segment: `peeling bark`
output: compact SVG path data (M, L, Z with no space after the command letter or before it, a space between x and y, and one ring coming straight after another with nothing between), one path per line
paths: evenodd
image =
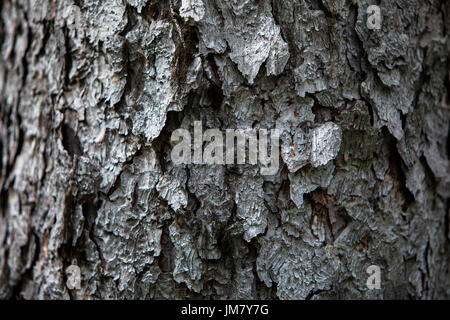
M0 5L0 299L152 299L187 298L240 299L358 299L401 298L426 299L450 297L450 167L449 67L450 59L450 1L372 0L114 0L96 1L74 0L5 0ZM281 129L281 165L276 175L262 176L259 165L175 165L171 160L171 133L178 128L193 130L194 121L202 121L204 129ZM382 14L382 30L367 29L367 6L379 4ZM382 271L381 290L369 290L366 285L369 265L378 265ZM80 266L81 289L68 280L67 267Z

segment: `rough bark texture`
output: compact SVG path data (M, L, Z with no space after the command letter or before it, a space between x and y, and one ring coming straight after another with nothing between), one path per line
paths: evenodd
M86 299L235 298L325 299L330 298L450 298L449 210L450 203L449 132L449 55L450 1L428 0L369 1L329 0L111 0L1 0L0 11L0 298ZM281 167L275 176L261 176L258 165L213 166L199 165L174 166L170 159L170 134L179 127L191 130L196 120L203 120L203 128L280 128L282 132ZM369 30L366 24L368 4L378 4L382 11L382 30ZM81 268L81 290L68 290L65 269L74 262ZM382 290L368 290L366 268L375 264L382 268Z

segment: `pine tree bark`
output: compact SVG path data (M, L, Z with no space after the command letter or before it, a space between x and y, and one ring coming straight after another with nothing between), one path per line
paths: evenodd
M0 299L166 299L170 298L255 299L442 299L450 297L449 243L450 185L449 49L450 1L292 0L104 0L2 0L0 10ZM192 129L194 121L202 121L203 128L281 129L281 165L275 176L260 175L260 165L174 165L171 159L171 133L178 128ZM381 30L367 28L367 7L374 4L381 8ZM366 284L371 264L381 268L381 289L370 290ZM81 269L81 289L69 287L66 269L73 264Z

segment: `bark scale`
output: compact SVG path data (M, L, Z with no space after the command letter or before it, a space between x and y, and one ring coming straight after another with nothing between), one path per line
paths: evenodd
M377 1L361 0L165 0L68 0L5 0L0 5L0 299L125 299L205 298L222 299L287 299L450 298L449 244L450 173L449 60L450 1L431 0ZM194 121L202 121L204 129L281 129L281 165L275 176L260 175L260 165L174 165L170 158L172 132L179 128L193 130ZM373 264L381 268L381 290L368 290L366 269ZM381 30L368 29L368 5L378 5L381 10ZM67 267L77 265L81 272L81 289L68 284Z

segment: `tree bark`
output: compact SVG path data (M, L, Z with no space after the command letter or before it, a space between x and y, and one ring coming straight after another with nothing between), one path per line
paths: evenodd
M449 243L450 185L449 48L450 2L437 0L374 1L370 0L104 0L2 0L0 10L0 299L182 299L186 298L239 299L441 299L450 297ZM261 176L260 165L175 165L171 159L171 134L180 127L193 131L194 121L202 121L203 129L281 129L281 162L276 175ZM381 30L369 28L367 6L378 5L381 10ZM371 264L381 268L381 288L372 290L366 285ZM67 268L73 264L81 270L81 289L68 286Z

